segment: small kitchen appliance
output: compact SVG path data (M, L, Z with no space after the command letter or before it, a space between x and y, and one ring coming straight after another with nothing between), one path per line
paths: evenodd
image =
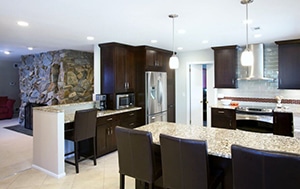
M106 110L107 109L106 96L107 95L96 94L95 97L95 108L102 111L102 110Z
M135 97L134 93L125 93L123 94L117 94L116 97L116 109L123 109L133 107L135 106Z

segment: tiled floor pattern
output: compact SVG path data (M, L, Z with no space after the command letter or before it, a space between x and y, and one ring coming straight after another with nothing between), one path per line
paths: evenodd
M118 159L117 152L114 152L97 159L97 166L93 166L93 161L87 160L79 163L79 174L75 174L75 167L66 163L66 176L62 178L57 179L35 169L31 168L32 156L32 138L28 136L12 131L3 128L3 125L8 124L4 121L0 121L0 174L6 172L5 176L0 177L0 189L81 189L85 188L92 189L119 189ZM135 180L126 176L126 189L133 189L135 184ZM5 141L1 140L5 137Z

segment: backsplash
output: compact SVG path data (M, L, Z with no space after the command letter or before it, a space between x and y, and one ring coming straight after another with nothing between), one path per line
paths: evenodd
M275 97L279 95L284 97L283 103L294 103L298 104L300 100L300 90L286 90L278 89L278 48L276 44L272 43L273 44L264 44L264 76L270 78L274 78L274 80L272 81L254 80L256 81L240 80L238 82L238 89L217 89L217 93L222 96L229 97L236 97L240 99L240 100L249 98L248 100L260 101L260 99L268 99L267 102L272 102ZM238 68L237 72L238 78L247 76L248 68L240 65L240 60L238 62ZM241 50L238 56L240 58Z

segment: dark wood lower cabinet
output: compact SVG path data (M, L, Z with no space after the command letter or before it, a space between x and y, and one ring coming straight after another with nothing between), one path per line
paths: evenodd
M212 127L223 128L232 129L236 129L236 114L235 109L230 109L216 108L212 108L211 111L212 123Z
M273 134L286 136L290 136L292 137L294 136L293 131L293 115L292 113L282 112L274 112L273 117Z
M97 152L97 157L99 157L106 154L116 150L117 148L116 144L115 129L116 126L120 126L128 128L133 128L143 125L138 122L138 114L140 110L136 110L138 111L133 111L117 114L100 117L97 120L97 128L96 132L97 136L96 146Z

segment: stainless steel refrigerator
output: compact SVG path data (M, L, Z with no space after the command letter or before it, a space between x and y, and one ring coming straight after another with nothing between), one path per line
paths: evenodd
M167 121L167 73L165 72L152 72L148 71L150 72L145 72L145 88L146 120L146 124L151 123L157 121Z

